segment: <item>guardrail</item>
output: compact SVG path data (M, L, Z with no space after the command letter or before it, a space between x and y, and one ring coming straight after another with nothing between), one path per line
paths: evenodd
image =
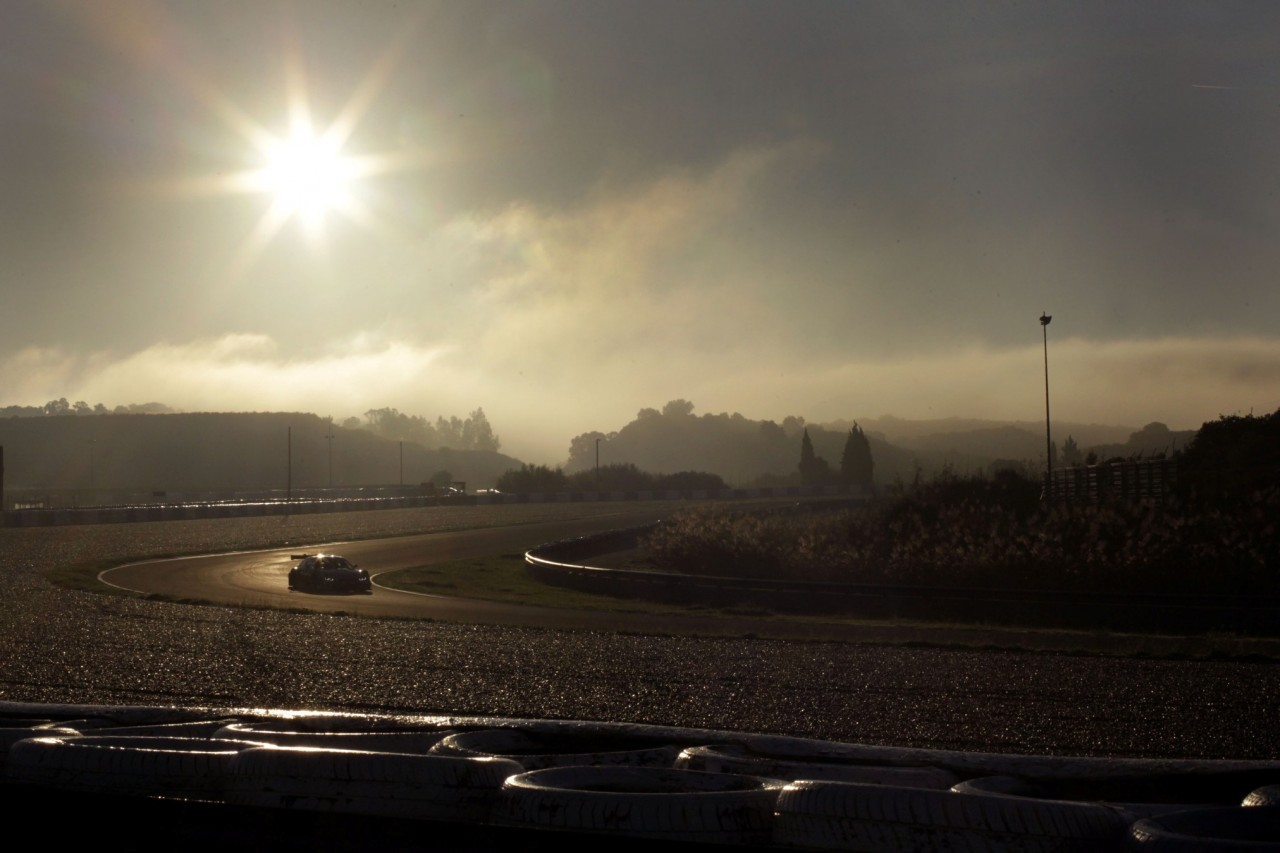
M779 497L868 496L862 488L845 486L787 487L761 489L741 489L682 491L628 491L525 494L488 493L475 495L283 500L232 502L198 502L182 504L119 506L96 506L72 508L8 510L0 514L0 526L27 527L144 522L330 513L440 506L594 502L601 501L636 501L729 500Z
M1168 633L1222 631L1274 637L1280 630L1280 596L1184 595L1147 591L1110 593L838 583L695 575L658 571L604 568L575 562L635 547L656 524L541 545L526 553L526 567L531 577L545 583L591 593L674 604L759 608L777 612L849 616L866 619L947 621L1008 626L1021 625L1060 629L1081 628Z

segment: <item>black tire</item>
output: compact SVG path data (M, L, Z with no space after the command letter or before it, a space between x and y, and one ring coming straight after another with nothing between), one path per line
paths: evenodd
M1135 850L1157 853L1235 853L1239 851L1280 851L1280 807L1252 807L1248 808L1222 808L1181 812L1140 820L1130 829L1130 847Z
M715 772L737 773L793 781L801 779L843 781L945 790L960 781L955 774L939 768L924 766L897 766L861 763L838 759L799 760L792 756L756 751L736 743L688 748L681 752L674 765L679 768Z
M1121 848L1131 820L1120 811L1098 805L963 794L946 791L837 782L798 782L788 785L778 799L773 841L782 845L812 849L992 851L1093 851Z
M774 804L783 785L781 781L735 775L649 767L599 766L591 767L559 767L522 773L507 779L494 819L501 825L552 830L595 833L688 843L764 845L771 841Z
M490 756L510 759L519 762L524 770L571 766L655 766L670 768L679 752L678 746L657 742L651 738L612 734L564 732L537 732L518 729L487 729L454 734L443 739L432 751L436 754L462 756Z
M225 796L229 803L246 806L459 822L488 821L503 781L522 769L512 761L343 750L267 746L243 751L235 760L229 774Z

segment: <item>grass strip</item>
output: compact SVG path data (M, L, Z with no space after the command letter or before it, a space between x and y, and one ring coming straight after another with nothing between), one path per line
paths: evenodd
M556 608L608 610L624 612L664 614L700 614L709 612L707 607L665 604L635 599L622 599L543 584L530 578L526 572L523 554L504 554L495 557L474 558L378 574L374 583L393 589L418 593Z

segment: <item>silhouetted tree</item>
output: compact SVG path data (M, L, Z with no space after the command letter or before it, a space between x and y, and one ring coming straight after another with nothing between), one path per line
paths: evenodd
M1178 457L1178 488L1184 494L1213 502L1230 502L1245 498L1262 489L1280 487L1280 409L1269 415L1225 416L1216 421L1203 424L1190 444ZM1143 432L1150 431L1153 425L1148 425Z
M519 469L510 469L499 477L496 484L497 488L503 491L521 494L559 492L566 490L567 479L560 468L552 469L544 465L531 465L525 464Z
M1061 460L1064 465L1071 466L1079 464L1082 460L1082 454L1078 445L1072 436L1069 435L1062 448L1061 455Z
M654 488L653 475L640 470L634 463L617 463L601 466L599 470L598 488L607 491L640 491ZM593 467L576 472L569 479L569 486L575 490L594 491L597 487L596 471Z
M476 408L464 423L462 433L464 449L492 451L497 451L500 446L499 438L494 434L482 408Z
M802 485L810 486L824 484L830 478L830 467L826 460L816 456L807 428L803 430L800 461L798 466Z
M713 473L693 471L683 471L671 474L658 476L655 480L655 488L664 490L687 491L704 491L713 492L727 489L728 487L720 476Z
M869 441L856 421L846 441L840 464L840 476L843 483L868 487L872 486L873 476L873 463Z
M682 415L687 416L692 415L694 408L694 404L684 399L677 399L668 402L663 408L662 414L669 417Z
M606 442L617 433L606 435L607 434L597 431L591 431L572 438L569 449L569 468L590 468L594 471L595 463L596 439Z

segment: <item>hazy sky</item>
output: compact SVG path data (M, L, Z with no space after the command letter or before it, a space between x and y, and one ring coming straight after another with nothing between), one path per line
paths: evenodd
M0 15L0 406L64 398L108 405L156 400L183 410L301 410L343 417L386 406L434 418L484 408L508 452L530 462L562 462L573 434L619 428L643 408L686 397L702 412L738 411L750 418L987 417L1033 420L1044 415L1041 311L1047 313L1054 419L1192 428L1219 415L1280 407L1280 4L1261 2L754 2L750 0L527 2L3 2ZM284 143L306 139L307 119L328 155Z

